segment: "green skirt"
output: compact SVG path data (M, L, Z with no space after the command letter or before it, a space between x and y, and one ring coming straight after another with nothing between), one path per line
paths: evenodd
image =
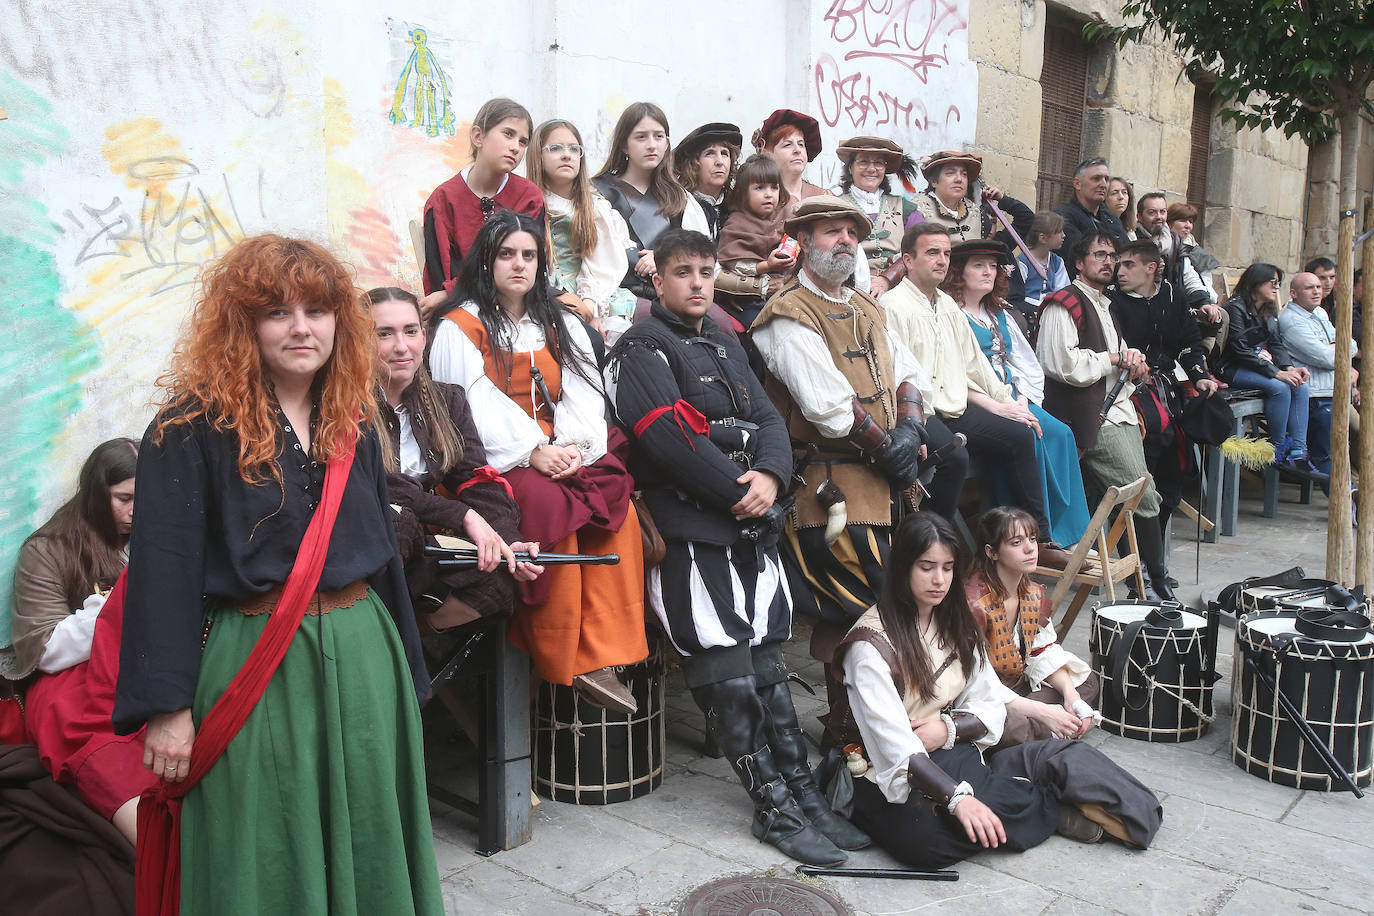
M183 801L182 840L182 914L443 914L426 790L420 713L399 636L383 603L372 590L354 606L305 617L269 687L219 761ZM249 616L227 606L206 609L212 620L192 713L197 727L246 660L270 615Z

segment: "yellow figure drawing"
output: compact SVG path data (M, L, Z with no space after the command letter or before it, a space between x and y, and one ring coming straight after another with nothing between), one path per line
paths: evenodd
M413 117L409 127L423 127L430 137L437 137L441 129L451 136L455 134L454 117L451 110L448 78L427 43L426 30L417 28L410 33L414 47L400 75L389 117L391 124L403 124L406 120L405 107L408 91L413 95Z

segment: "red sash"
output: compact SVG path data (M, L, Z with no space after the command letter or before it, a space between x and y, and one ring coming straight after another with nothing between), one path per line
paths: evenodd
M321 501L310 522L280 600L245 663L201 723L194 740L189 777L179 784L160 780L156 787L144 792L137 808L136 913L140 916L177 916L180 902L180 823L182 798L204 777L234 738L265 691L299 627L321 575L338 509L354 458L354 445L344 453L332 457L327 465Z

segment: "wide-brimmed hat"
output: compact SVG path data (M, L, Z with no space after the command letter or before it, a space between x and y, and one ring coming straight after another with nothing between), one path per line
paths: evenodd
M991 239L967 240L952 246L950 253L951 260L959 256L969 257L976 255L991 255L995 257L999 265L1013 267L1014 263L1011 252L1007 245L1000 241Z
M933 184L939 171L943 166L951 164L961 164L966 167L970 184L978 179L981 173L982 165L982 158L976 154L945 150L928 155L921 160L920 171L927 181Z
M754 132L751 139L754 146L758 151L763 151L768 137L774 130L785 125L795 126L801 131L807 153L808 162L814 160L823 149L821 134L817 120L800 112L790 109L778 109L767 117L760 128Z
M723 143L738 149L744 144L741 130L737 125L725 122L711 122L697 127L680 140L674 147L675 157L682 161L694 158L707 147L716 143Z
M879 153L884 157L886 173L894 173L900 170L903 160L903 150L894 142L884 138L865 136L858 136L843 142L836 150L837 159L848 165L858 152Z
M873 225L872 221L854 202L827 194L821 194L804 199L795 212L784 224L784 230L787 234L795 237L799 230L811 223L821 220L839 218L852 220L859 229L860 239L866 239L872 231Z

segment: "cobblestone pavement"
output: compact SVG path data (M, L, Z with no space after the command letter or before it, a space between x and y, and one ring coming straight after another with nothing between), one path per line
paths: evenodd
M1177 745L1148 744L1095 731L1089 738L1158 793L1166 810L1163 826L1149 851L1131 851L1116 843L1086 846L1056 836L1024 854L987 852L959 865L958 883L827 878L825 883L857 913L967 912L1019 914L1130 914L1357 913L1374 908L1374 799L1358 800L1348 793L1302 792L1265 782L1233 765L1229 753L1232 629L1222 628L1214 727L1204 739ZM662 787L637 800L605 807L581 807L544 800L535 814L533 842L490 858L474 855L475 823L441 805L434 805L435 844L449 913L523 914L672 914L690 890L724 876L769 872L791 875L793 862L749 835L749 804L725 761L702 756L701 716L673 669L667 700L668 761ZM1182 597L1195 602L1199 593L1243 577L1302 563L1313 576L1323 574L1327 504L1319 492L1310 507L1297 504L1295 487L1285 486L1278 519L1261 519L1258 492L1252 484L1245 491L1238 535L1201 548L1201 582L1194 578L1194 539L1189 522L1175 525L1172 561ZM806 657L806 626L799 622L789 647L790 662L811 684L822 684L821 667ZM823 704L796 688L793 694L807 732L817 737ZM1065 642L1085 658L1088 626L1086 609ZM850 854L853 866L896 866L878 850Z

